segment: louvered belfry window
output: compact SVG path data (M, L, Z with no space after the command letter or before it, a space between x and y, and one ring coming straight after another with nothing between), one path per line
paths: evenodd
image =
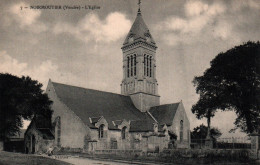
M137 62L137 58L135 53L134 55L128 56L127 59L127 77L129 77L136 76L137 70L137 65L136 67Z
M131 76L130 75L130 67L129 69L130 65L129 67L130 63L130 59L131 58L127 57L127 77Z
M136 63L137 65L136 59L136 55L134 55L134 76L136 76Z

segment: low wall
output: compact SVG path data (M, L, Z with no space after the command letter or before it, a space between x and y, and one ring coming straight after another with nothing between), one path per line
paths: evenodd
M198 158L217 159L236 160L249 160L250 158L251 150L249 149L174 149L170 150L165 150L159 154L163 157L188 158Z
M188 164L225 164L232 163L236 164L243 163L254 163L255 159L251 159L250 155L253 150L247 149L166 149L161 152L144 152L141 150L124 150L112 149L98 150L91 152L77 152L76 154L74 150L74 152L70 149L69 151L74 153L74 154L84 156L82 157L87 157L91 156L111 159L128 160L132 160L144 162L150 161L153 162L165 163ZM63 152L57 154L64 154Z
M129 156L142 155L142 150L133 150L135 149L131 150L124 150L112 149L108 149L106 150L97 150L93 153L98 154L109 154L118 155L122 155L127 156L127 155Z

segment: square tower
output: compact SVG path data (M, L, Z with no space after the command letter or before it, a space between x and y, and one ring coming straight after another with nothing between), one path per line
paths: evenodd
M135 20L124 42L122 47L123 55L123 79L121 85L121 94L130 96L133 102L138 109L143 112L147 111L150 107L160 105L160 97L158 94L158 84L156 78L156 52L157 46L144 21L141 14L140 7Z

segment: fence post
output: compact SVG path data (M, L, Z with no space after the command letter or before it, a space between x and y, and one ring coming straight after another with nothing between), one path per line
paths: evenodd
M234 149L234 137L232 137L232 149Z

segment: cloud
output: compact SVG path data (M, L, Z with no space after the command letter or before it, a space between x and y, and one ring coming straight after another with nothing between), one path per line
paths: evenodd
M168 18L164 21L163 22L161 27L160 25L156 28L161 29L165 29L169 31L174 31L182 33L198 33L206 27L206 25L211 24L216 16L221 14L225 12L226 8L224 4L219 3L215 3L211 5L206 4L200 1L188 1L184 6L186 15L187 16L186 18L182 18L174 16Z
M185 7L185 12L187 16L195 16L199 15L204 12L207 11L209 6L207 5L209 4L205 4L200 1L188 1L190 2L186 3L184 9Z
M155 29L162 37L162 41L169 45L175 46L179 44L190 44L203 43L207 44L216 40L226 41L226 42L239 44L242 39L242 33L240 33L238 28L242 26L250 25L250 20L248 20L248 16L254 12L250 10L248 13L243 13L242 8L245 7L249 7L253 9L258 8L260 3L251 0L249 4L247 4L241 1L237 3L224 4L223 1L215 1L209 5L209 2L200 1L187 1L184 5L185 15L181 17L177 16L170 16L157 25ZM241 11L236 10L239 8Z
M230 36L232 32L232 26L226 22L225 21L222 21L218 22L214 29L214 31L213 35L215 38L219 38L223 40L227 40ZM234 37L235 39L235 36Z
M29 76L33 79L34 79L43 84L43 88L41 89L45 90L49 79L52 79L53 81L78 86L85 87L93 89L102 90L107 90L108 86L109 86L107 82L105 81L100 81L100 80L103 75L91 76L93 78L91 79L86 75L77 75L70 72L68 72L60 71L59 67L52 62L51 60L47 60L42 62L38 65L33 65L29 63L25 63L21 62L7 54L7 52L5 51L0 51L0 73L8 73L19 76ZM97 72L98 68L98 66L97 65L93 65L89 72L93 72L91 73Z
M40 21L39 20L39 19L41 15L41 11L39 10L25 9L24 7L26 6L31 6L27 3L21 2L20 3L14 4L10 6L9 11L10 15L9 16L14 22L18 23L18 24L21 29L30 31L34 33L38 33L46 31L48 28L45 24ZM21 7L23 7L23 9L21 11Z
M244 8L255 9L259 10L260 8L260 4L259 0L246 0L248 1L242 0L238 0L234 1L230 1L232 2L232 10L233 10L237 11L242 9Z
M21 26L31 25L31 24L35 23L38 18L40 17L41 13L41 11L40 10L36 10L24 9L21 10L21 7L29 6L29 4L22 2L20 2L20 3L12 5L10 8L10 12L16 16L17 20L18 21L19 21Z
M126 35L126 34L129 30L131 25L131 22L127 19L126 18L124 14L117 12L113 12L108 15L105 19L106 20L100 20L98 16L95 14L88 14L82 19L78 22L76 26L66 23L60 22L55 25L53 31L56 34L67 33L72 35L78 39L85 42L93 41L98 42L104 42L109 43L107 42L115 41L122 37Z
M1 63L0 68L1 72L7 72L7 71L11 73L17 72L16 73L16 74L20 74L24 72L24 71L27 67L27 64L25 63L19 63L15 58L14 60L11 56L7 55L8 54L4 51L1 51L0 54L0 65Z
M29 76L33 78L33 79L37 79L38 81L42 83L47 81L49 76L52 75L57 72L58 67L51 62L50 60L44 61L38 66L32 67L30 67L27 63L19 62L17 59L13 58L4 51L0 51L0 69L2 73L10 73L19 76L25 75L23 76ZM47 85L45 84L44 83L45 86L44 87Z
M260 2L255 0L250 0L246 1L240 0L228 2L224 1L214 1L210 4L208 1L197 0L193 1L187 1L184 6L185 15L181 16L169 16L155 26L155 30L159 34L164 42L169 45L176 46L180 44L194 44L201 43L208 44L208 43L221 40L232 44L230 45L238 44L242 42L246 42L244 34L245 29L253 30L257 27L252 27L254 19L259 14L256 14L260 7ZM251 17L253 19L247 19Z

